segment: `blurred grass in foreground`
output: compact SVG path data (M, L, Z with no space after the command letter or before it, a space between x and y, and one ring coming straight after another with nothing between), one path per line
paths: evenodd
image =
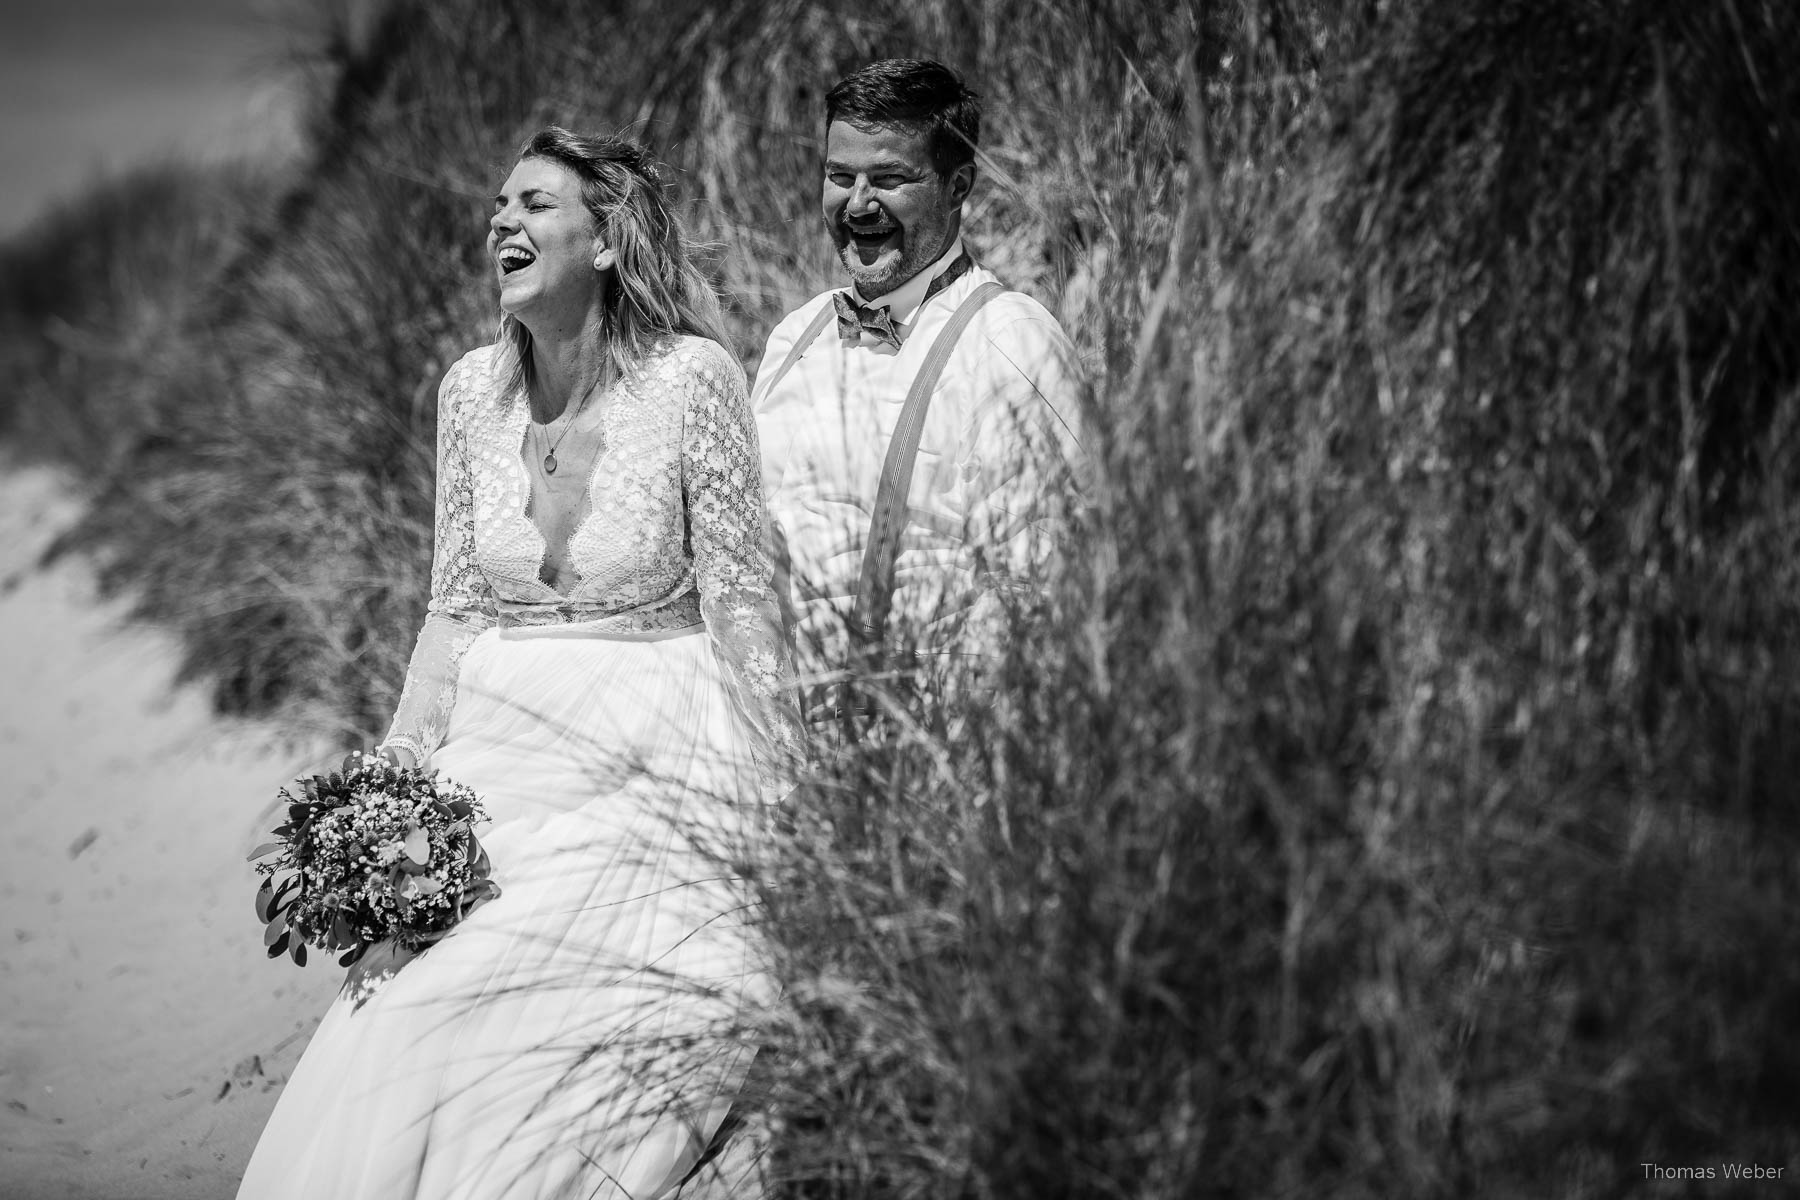
M385 721L424 599L433 385L455 354L490 335L495 315L479 252L487 194L522 135L543 122L635 130L670 154L717 258L747 357L777 316L832 275L813 209L822 89L868 57L928 53L963 69L988 98L985 174L969 230L990 265L1057 308L1093 366L1095 482L1055 587L1019 624L991 701L958 713L929 705L833 763L767 864L769 922L790 1015L768 1034L779 1165L800 1195L1026 1197L1675 1195L1640 1164L1800 1163L1800 959L1797 955L1800 498L1794 495L1800 298L1800 11L1766 3L1236 0L1228 5L925 0L915 5L449 2L390 5L366 33L327 44L340 69L297 183L226 188L199 177L152 175L97 199L61 294L40 292L29 241L6 257L7 429L44 451L108 465L84 538L157 621L176 625L229 708L323 702L363 735Z

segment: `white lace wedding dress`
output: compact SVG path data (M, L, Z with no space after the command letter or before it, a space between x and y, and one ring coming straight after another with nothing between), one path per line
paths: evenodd
M743 1043L722 1033L758 995L760 975L726 854L753 829L799 728L787 702L790 669L765 553L756 436L740 368L719 345L678 337L603 397L599 450L566 558L579 582L564 595L542 581L547 545L532 517L525 395L507 389L508 352L486 346L457 362L440 389L437 518L431 601L389 739L482 794L493 823L480 831L503 893L369 994L335 1001L287 1085L242 1181L240 1200L472 1200L671 1196L718 1128L749 1063ZM680 1195L755 1195L754 1182L713 1173L711 1163Z

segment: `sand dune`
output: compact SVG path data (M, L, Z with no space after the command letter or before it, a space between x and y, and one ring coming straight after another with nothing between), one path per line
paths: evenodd
M273 823L275 788L319 762L306 751L283 746L269 727L219 721L196 688L173 686L176 652L168 636L123 622L124 605L96 600L91 571L78 561L37 569L40 551L78 512L63 481L43 468L2 468L0 477L0 884L0 1200L204 1200L231 1195L263 1120L342 974L324 958L305 970L265 959L252 907L255 876L242 857Z

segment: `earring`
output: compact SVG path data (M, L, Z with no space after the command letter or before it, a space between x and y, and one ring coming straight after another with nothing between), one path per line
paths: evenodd
M596 270L602 270L604 269L602 257L596 257L594 261L594 266Z

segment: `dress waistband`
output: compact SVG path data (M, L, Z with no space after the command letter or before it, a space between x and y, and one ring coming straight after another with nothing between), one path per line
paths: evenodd
M651 625L635 617L606 616L583 621L560 623L501 625L490 631L501 641L512 641L551 639L589 639L642 642L666 640L705 633L704 623Z
M497 623L500 636L507 639L552 636L613 638L629 640L657 640L704 631L697 599L691 591L673 598L619 611L609 612L578 606L511 604L503 602L498 606Z

